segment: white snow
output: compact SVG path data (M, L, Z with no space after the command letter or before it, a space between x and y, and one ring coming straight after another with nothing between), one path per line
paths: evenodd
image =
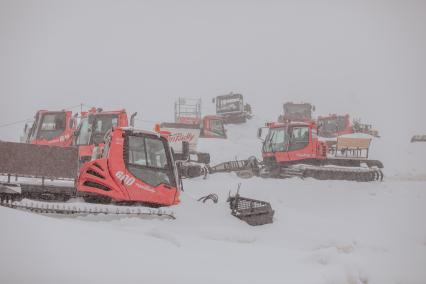
M301 180L296 178L283 180L255 178L244 180L233 174L220 174L184 181L185 191L180 205L168 208L174 211L177 220L147 220L136 218L107 218L100 216L54 218L0 207L0 283L234 283L347 283L351 284L398 283L426 283L426 168L424 162L426 155L426 144L396 141L386 136L372 141L372 157L383 160L385 177L383 182L363 183L340 181ZM253 154L260 158L260 143L256 137L256 128L263 125L263 120L255 118L244 125L227 125L229 140L199 139L199 151L210 151L213 164L235 158L243 159ZM235 193L238 183L242 183L241 195L270 202L275 212L274 224L252 227L231 216L226 200L230 190ZM209 193L217 193L220 199L218 204L197 202L198 198Z

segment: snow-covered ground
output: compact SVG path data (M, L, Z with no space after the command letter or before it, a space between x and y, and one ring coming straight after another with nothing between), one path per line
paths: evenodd
M372 142L372 157L384 161L386 178L383 182L363 183L340 181L301 180L296 178L284 180L254 178L243 181L233 174L220 174L184 181L185 190L181 204L172 208L177 220L145 220L137 218L106 218L102 216L71 218L55 218L0 208L0 283L239 283L422 283L426 283L426 170L424 162L426 155L426 143L414 143L395 141L385 136ZM229 140L200 139L199 150L211 152L213 163L260 154L260 144L256 137L256 130L263 122L259 119L254 119L243 126L227 125ZM275 211L274 224L252 227L231 216L226 200L230 190L236 192L237 184L242 182L241 195L269 201ZM198 198L209 193L218 193L219 204L197 202Z

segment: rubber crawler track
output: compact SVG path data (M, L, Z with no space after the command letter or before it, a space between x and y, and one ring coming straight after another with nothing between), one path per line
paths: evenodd
M383 181L383 174L381 170L376 168L360 169L341 168L329 167L316 167L310 166L303 169L302 168L303 174L301 175L305 178L310 177L321 180L343 180L363 182L379 181Z
M106 215L125 216L152 217L157 217L155 216L171 219L176 219L172 212L163 211L160 209L145 208L135 207L136 208L118 206L108 207L104 206L88 207L83 204L69 204L65 203L61 204L55 204L47 202L31 201L25 202L17 201L20 199L19 195L13 194L0 194L0 206L6 207L23 211L27 211L42 214L67 215L77 215L81 216L102 214Z

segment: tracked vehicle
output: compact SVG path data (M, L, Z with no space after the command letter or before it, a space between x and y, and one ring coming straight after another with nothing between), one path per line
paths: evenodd
M231 92L230 94L218 96L211 101L216 104L216 115L222 117L225 124L240 124L245 122L252 117L252 110L250 104L244 104L244 99L242 94L235 94Z
M73 116L71 111L62 110L60 111L53 111L41 110L36 113L32 126L30 128L26 123L24 130L24 142L32 144L44 145L59 146L64 147L71 146L74 132L77 126L77 120L76 116Z
M26 199L47 201L59 203L67 201L71 198L80 197L85 201L91 203L111 204L115 206L109 211L121 212L121 207L115 205L142 205L152 207L168 206L178 204L180 192L182 188L176 165L166 137L154 132L140 131L129 128L115 128L106 135L105 146L101 154L93 160L87 163L79 170L78 150L74 147L56 147L7 142L0 142L0 171L1 175L0 190L0 198L3 204L16 208L25 208L29 210L38 210L22 203ZM86 209L82 207L84 203L71 203L74 212L84 213ZM62 209L55 208L49 209L49 204L43 205L42 210L60 213ZM68 201L65 206L71 206ZM151 211L154 215L159 212Z
M316 123L312 122L290 122L286 123L269 123L258 131L258 137L263 140L262 149L262 162L253 157L247 160L229 161L209 168L211 173L224 172L236 172L241 177L247 178L255 175L263 177L284 178L297 176L303 178L310 177L322 180L335 180L368 181L383 180L383 175L382 171L383 165L379 160L372 160L368 158L369 147L371 139L343 137L338 138L336 146L330 151L326 143L318 139ZM263 135L265 128L267 131L266 136Z
M79 124L74 134L73 145L78 147L79 151L80 161L82 164L90 160L92 156L93 150L97 145L102 147L103 146L106 133L114 127L125 127L134 125L133 121L136 113L132 114L129 124L126 110L105 111L100 108L93 108L86 112L83 113Z
M278 122L284 123L282 122L296 121L307 122L312 120L313 118L312 114L315 110L315 106L314 106L309 103L298 103L286 102L283 106L283 115L278 116Z

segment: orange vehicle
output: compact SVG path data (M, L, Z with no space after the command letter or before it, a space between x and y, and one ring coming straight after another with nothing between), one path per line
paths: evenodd
M114 128L107 131L102 153L79 169L78 164L78 150L74 147L57 147L0 141L0 155L12 155L16 157L16 162L9 159L0 159L0 168L2 173L8 180L0 179L0 205L18 209L33 211L40 213L69 214L85 214L97 213L87 209L85 204L69 202L59 208L56 202L54 207L45 203L41 206L21 202L22 199L27 198L41 202L45 200L63 202L75 197L82 197L86 202L118 205L114 207L108 207L108 211L97 211L104 214L140 214L139 208L130 208L128 212L124 212L119 208L124 205L140 205L152 207L168 206L179 204L179 197L182 190L178 167L173 158L172 152L166 137L158 133L127 128ZM147 214L165 215L165 213L149 211ZM27 179L30 175L34 179ZM11 176L15 177L12 182Z
M319 179L340 179L345 180L368 181L382 179L383 175L380 170L383 166L382 162L375 160L368 160L368 150L365 156L351 148L341 149L342 154L351 152L351 156L330 157L326 142L318 140L318 129L315 122L291 122L289 123L270 123L266 125L268 132L264 140L262 150L262 154L264 166L263 172L268 175L275 177L283 177L297 175L304 177L313 177ZM262 127L259 131L258 136L262 138ZM366 165L366 168L361 165Z
M201 118L201 99L179 98L175 103L175 119L174 128L181 128L177 126L181 125L183 129L188 128L184 125L191 125L191 128L198 128L200 133L196 137L205 138L222 138L227 139L226 132L224 125L224 120L222 116L208 115Z
M105 142L105 147L102 156L85 164L81 170L77 182L77 195L84 197L86 201L109 201L113 200L120 201L142 202L153 206L178 204L180 188L178 173L174 165L173 157L166 137L157 133L123 128L116 128L108 133Z
M41 110L36 113L34 123L30 128L26 125L24 130L26 138L26 143L42 145L61 146L61 147L70 146L73 140L73 135L77 125L75 116L73 117L71 111L61 110L63 111L53 111Z
M73 144L79 148L80 162L83 163L88 161L91 159L93 150L95 146L103 147L105 134L114 127L125 127L129 126L127 114L124 109L115 111L105 111L101 109L92 108L88 112L82 113L82 117L79 126L75 132ZM131 125L133 125L133 121L136 114L135 112L131 117Z
M284 123L267 123L265 127L258 129L258 137L263 140L262 153L262 161L258 161L254 157L247 160L241 160L226 162L209 168L209 173L222 172L235 172L242 177L250 177L254 175L258 175L263 177L284 178L296 176L303 178L310 177L318 179L345 180L358 181L367 181L382 180L383 175L380 169L384 167L380 161L368 159L368 149L363 145L363 152L357 147L352 145L354 140L346 138L346 144L337 142L336 148L334 152L335 156L329 154L327 143L319 140L317 134L318 130L315 122L288 122ZM264 129L268 130L266 136L262 135ZM363 141L363 144L370 144Z

